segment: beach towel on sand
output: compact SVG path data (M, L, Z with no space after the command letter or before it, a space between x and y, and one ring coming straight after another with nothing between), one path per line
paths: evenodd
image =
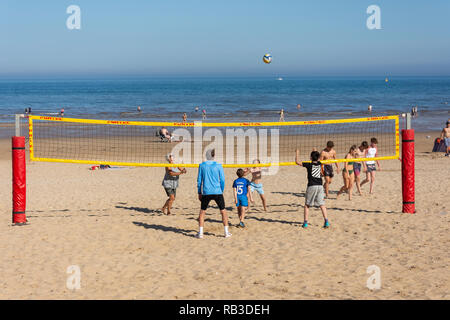
M446 147L443 139L437 138L435 140L434 146L432 152L446 152Z

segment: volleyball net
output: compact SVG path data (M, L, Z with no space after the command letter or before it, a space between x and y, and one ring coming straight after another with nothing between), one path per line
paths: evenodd
M358 159L361 161L399 159L399 117L395 116L311 121L269 122L230 122L226 123L192 122L187 123L175 122L148 122L101 120L40 116L29 116L29 132L30 160L37 161L115 165L120 166L137 166L160 167L174 166L195 167L205 159L205 152L210 149L215 149L216 160L222 162L224 167L279 166L295 165L295 150L299 148L301 159L307 161L312 150L320 151L324 149L328 141L333 141L338 159L323 162L336 162L355 161L344 158L352 145L359 146L362 141L369 141L374 137L378 140L378 157L369 159ZM169 153L174 155L176 164L169 164L165 158ZM261 162L257 166L253 162L257 159Z

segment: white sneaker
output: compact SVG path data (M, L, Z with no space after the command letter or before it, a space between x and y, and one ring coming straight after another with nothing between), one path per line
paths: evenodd
M223 236L226 238L228 238L232 236L232 234L228 232L229 233L227 233Z
M203 239L203 234L197 233L196 238L201 239Z

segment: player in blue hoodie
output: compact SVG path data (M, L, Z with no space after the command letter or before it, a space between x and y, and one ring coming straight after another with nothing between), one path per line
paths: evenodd
M225 185L225 180L224 171L222 165L214 161L215 154L215 150L208 150L206 154L207 161L202 162L199 166L197 181L198 195L199 199L201 202L201 208L199 216L199 233L197 234L197 238L203 238L204 216L205 218L206 210L211 200L215 201L220 210L224 227L224 234L226 238L230 237L232 233L229 233L228 218L225 208L223 193Z

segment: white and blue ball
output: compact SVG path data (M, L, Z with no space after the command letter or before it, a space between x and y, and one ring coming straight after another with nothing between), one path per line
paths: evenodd
M263 59L264 63L269 64L272 62L272 55L270 54L265 54L263 57Z

